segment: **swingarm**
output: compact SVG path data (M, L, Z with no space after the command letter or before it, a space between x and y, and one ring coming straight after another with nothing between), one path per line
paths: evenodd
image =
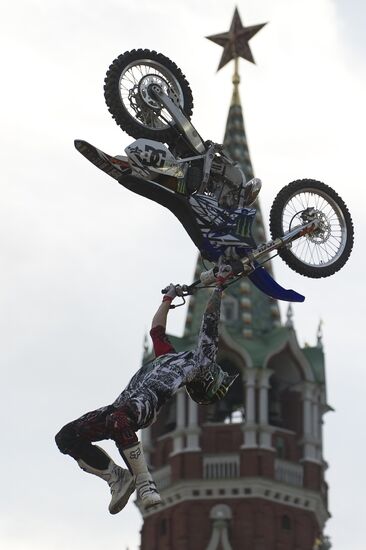
M147 87L148 94L157 102L169 112L178 127L194 149L199 153L203 154L206 150L204 143L197 131L192 124L183 113L182 111L175 103L162 89L158 84L154 83Z

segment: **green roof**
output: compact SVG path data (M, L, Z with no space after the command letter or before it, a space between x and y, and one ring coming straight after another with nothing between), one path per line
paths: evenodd
M305 346L307 347L302 348L302 351L309 362L311 366L314 373L315 378L318 383L325 384L325 359L323 349L320 347L311 347Z
M244 342L242 338L238 337L237 332L230 327L224 326L221 322L220 327L220 334L225 339L227 334L237 346L248 354L252 362L253 368L262 368L265 366L268 356L285 347L286 342L291 342L293 331L285 327L279 327L260 337L251 339ZM310 366L314 375L315 381L320 384L325 384L325 362L323 349L319 347L305 347L298 350L304 355ZM169 335L169 339L178 352L193 349L197 342L197 333L194 337L190 335L181 337Z

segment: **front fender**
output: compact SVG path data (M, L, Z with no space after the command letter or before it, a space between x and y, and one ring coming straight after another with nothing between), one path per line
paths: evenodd
M291 302L302 302L306 299L304 296L291 289L286 289L279 285L266 270L262 267L257 267L254 272L249 275L248 277L255 286L264 293L273 298L279 300Z

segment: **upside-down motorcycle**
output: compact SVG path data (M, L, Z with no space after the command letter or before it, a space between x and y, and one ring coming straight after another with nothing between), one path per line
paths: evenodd
M311 179L300 179L285 186L275 198L270 211L270 228L272 240L257 244L253 236L253 224L256 213L255 203L262 184L258 178L247 181L239 165L232 160L222 145L203 140L191 121L193 102L190 86L180 69L167 57L154 51L140 49L126 52L113 61L106 75L104 89L106 103L113 118L121 128L136 140L124 150L126 155L111 156L83 140L75 140L75 146L86 158L126 188L169 209L179 220L205 260L216 262L222 257L232 264L237 277L248 276L259 289L278 300L303 301L305 297L292 290L287 290L275 282L263 265L272 252L276 253L296 272L312 278L328 277L343 267L350 255L353 244L353 225L347 206L334 190L324 183Z

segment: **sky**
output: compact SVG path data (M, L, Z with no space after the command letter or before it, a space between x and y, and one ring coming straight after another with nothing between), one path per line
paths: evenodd
M1 441L0 547L9 550L95 550L106 547L138 550L141 519L132 499L120 515L108 515L109 493L104 482L81 471L72 460L58 453L53 435L67 422L94 408L113 402L140 364L144 336L166 283L191 283L197 255L195 248L175 218L160 207L125 190L78 154L73 147L74 138L85 139L112 154L120 154L132 140L114 123L104 103L103 80L109 64L122 52L136 48L156 49L174 60L186 75L194 94L193 122L205 139L222 142L232 90L232 63L216 73L222 49L203 37L228 30L236 4L245 26L269 22L250 42L256 65L240 61L240 91L252 162L256 176L262 178L261 204L265 220L276 193L290 181L301 178L318 178L334 188L348 204L355 226L355 246L348 264L329 279L311 280L294 273L279 259L274 260L274 275L280 283L307 296L304 304L294 305L294 322L300 344L315 345L318 322L322 318L326 359L328 403L335 409L324 418L324 455L329 465L327 474L331 515L325 529L336 550L364 550L363 489L365 485L365 380L363 343L365 319L363 242L366 236L364 146L366 73L365 4L360 0L200 0L140 0L138 4L121 0L52 0L17 0L0 4L0 61L3 75L0 91L0 155L2 174L0 181L0 307L1 415L4 420ZM173 334L182 335L186 311L182 308L171 313L168 329ZM104 447L119 461L114 445L108 441ZM281 306L284 320L287 307Z

